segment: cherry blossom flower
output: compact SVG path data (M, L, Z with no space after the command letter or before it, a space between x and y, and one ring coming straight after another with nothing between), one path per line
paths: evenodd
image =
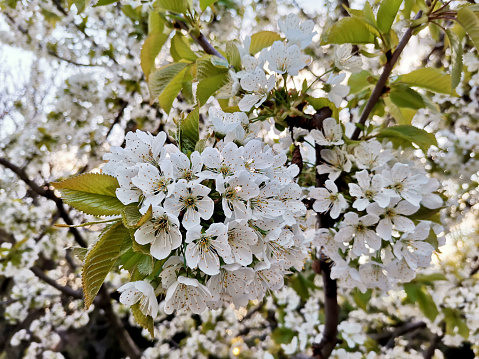
M220 273L211 277L206 284L212 295L211 301L209 305L216 309L224 303L229 303L233 302L236 308L244 307L248 304L249 300L248 296L246 292L248 285L253 281L254 273L254 269L247 267L243 267L237 263L222 266Z
M165 210L176 216L178 216L180 212L184 210L185 212L182 222L183 227L187 230L200 223L200 217L206 220L212 217L214 208L214 204L212 199L207 195L210 193L211 189L200 184L190 182L189 184L183 178L176 183L172 192L172 196L167 198L164 203Z
M142 204L143 211L146 211L150 205L155 206L159 206L167 195L169 186L172 182L173 178L173 169L170 161L162 161L158 168L148 163L142 163L138 165L138 174L132 179L132 183L141 190L145 198Z
M348 95L350 90L349 86L340 84L345 79L346 75L345 72L337 75L331 74L326 82L327 85L329 85L330 89L327 96L329 100L333 102L337 106L335 107L340 107L342 100Z
M301 49L303 49L311 44L313 38L317 33L313 31L314 29L314 22L311 20L301 22L298 16L292 13L287 16L285 20L278 20L278 25L280 29L285 35L289 43L296 44Z
M352 207L362 211L373 201L380 207L385 208L389 203L390 199L390 195L383 193L383 180L381 175L376 174L371 178L367 170L356 172L356 178L359 184L352 183L348 183L350 195L357 198L353 203Z
M142 313L150 316L154 318L157 316L159 308L154 289L149 282L145 281L137 281L133 282L129 282L117 289L121 294L119 299L121 303L125 305L130 306L140 301L139 307Z
M243 266L247 266L252 263L253 257L251 246L257 243L258 239L256 234L252 228L248 224L246 220L235 220L228 222L227 227L228 227L227 232L228 243L231 248L231 254L223 258L226 264L238 263Z
M315 188L311 189L310 193L310 197L314 198L315 200L313 207L314 210L319 213L323 213L331 209L330 215L332 219L338 218L341 212L348 207L347 203L344 197L341 193L338 193L338 189L335 183L330 180L326 180L325 184L325 188Z
M194 226L187 231L186 238L187 247L186 248L186 262L189 267L193 269L198 268L206 274L211 275L219 274L220 264L219 257L225 258L231 253L231 249L228 243L227 228L223 223L212 223L209 227L203 234L201 225Z
M287 73L292 76L298 75L298 72L310 63L311 59L309 56L302 54L298 46L294 45L287 46L281 41L275 41L268 51L267 49L264 54L264 58L269 62L269 69L279 74L283 74Z
M163 259L169 256L172 251L180 246L182 242L182 237L179 228L179 223L178 218L173 216L165 211L162 207L152 207L152 218L145 224L135 231L134 237L136 242L142 245L151 243L150 252L152 256L158 259Z
M252 92L251 94L246 94L240 101L238 105L241 111L247 112L254 106L257 108L266 100L269 93L273 88L275 84L275 77L271 76L267 77L265 73L262 69L257 68L253 73L248 73L242 78L240 82L241 86L245 91Z
M359 274L362 281L368 288L378 288L381 290L385 291L390 288L390 284L387 276L386 275L385 266L377 262L371 261L365 264L361 264L359 268Z
M226 136L225 142L232 141L236 139L244 140L245 134L244 128L243 126L248 124L249 122L248 118L246 114L242 112L226 113L221 110L211 107L208 112L209 116L214 128L215 132Z
M334 61L335 65L338 69L348 71L353 73L360 72L362 68L362 61L360 56L356 56L352 55L352 44L345 44L343 45L335 46L334 51Z
M354 241L352 249L357 256L368 253L366 243L372 250L379 250L381 247L381 239L374 231L368 228L369 227L377 223L380 217L370 214L360 217L359 217L357 213L349 212L344 215L344 219L342 223L342 227L335 236L335 240L339 242L350 242L354 237Z
M334 239L337 230L326 228L320 228L316 230L316 232L312 244L314 246L321 249L325 255L326 255L334 261L343 259L339 253L339 249L344 250L346 246L339 242Z
M194 181L198 178L197 174L201 171L203 164L201 157L198 151L194 151L190 156L190 160L184 153L177 151L179 152L170 153L170 159L172 163L173 172L175 179L183 179L189 181Z
M414 223L410 218L404 217L416 213L420 206L415 206L404 200L400 201L397 197L396 199L391 199L391 203L386 208L382 208L376 203L371 204L367 209L367 213L372 214L376 216L380 216L381 218L376 228L376 232L382 239L391 241L392 237L391 237L393 226L399 231L404 232L413 231L415 227Z
M348 157L346 152L340 147L333 147L333 150L325 149L321 150L321 159L327 163L316 166L317 171L319 174L323 174L328 173L328 178L334 181L340 176L343 171L348 172L352 169L352 164Z
M434 178L429 178L427 183L422 185L420 192L422 198L420 203L425 207L431 209L436 209L441 207L444 203L441 197L438 194L432 193L438 190L440 184L438 180Z
M383 146L378 141L374 140L369 142L361 142L354 150L354 159L358 168L360 169L377 170L384 165L394 157L390 149L383 149Z
M224 213L227 218L231 218L234 214L234 219L247 219L250 217L251 209L248 201L260 195L260 189L255 183L251 181L249 173L246 171L241 171L238 176L231 177L228 181L224 181L220 176L216 182L216 190L222 195L222 206Z
M412 173L410 168L408 165L401 163L395 163L391 170L383 170L382 173L384 181L384 185L388 187L388 193L392 196L400 196L415 206L419 206L422 199L420 192L422 185L427 183L428 179L425 175Z
M164 289L168 289L177 279L177 273L184 265L184 258L181 256L170 256L167 260L163 265L162 269L158 277L161 279L161 285Z
M296 218L300 215L306 213L306 208L304 204L300 199L302 195L302 191L301 187L297 184L293 182L284 187L281 191L278 198L280 199L284 206L285 210L283 214L283 219L287 225L292 225L296 223Z
M282 288L284 284L284 271L282 266L283 262L276 262L272 263L268 261L263 261L255 264L254 271L255 271L253 280L248 287L249 299L254 300L256 299L261 301L268 290L271 291L276 291Z
M211 294L208 288L200 283L195 279L182 276L179 276L175 282L171 284L166 293L164 310L166 314L171 314L175 311L184 310L189 310L196 314L200 314L207 309L207 301L211 301Z
M220 176L227 179L245 169L242 157L243 153L243 147L238 148L236 144L232 142L228 142L220 151L218 149L210 147L205 148L201 155L201 157L206 169L201 172L200 178L215 179Z
M251 218L254 219L272 218L280 216L284 213L285 209L283 203L278 198L279 193L280 189L277 182L271 181L268 183L260 185L260 190L258 195L253 197L249 201L249 205L251 209Z
M115 193L117 198L125 205L136 202L139 202L142 191L132 184L132 180L138 173L138 168L134 166L130 167L120 166L115 170L117 180L118 180L120 187L116 189Z
M339 145L345 144L342 138L342 130L341 125L337 123L337 121L333 118L326 118L323 122L322 131L315 129L313 129L310 133L318 145L324 146Z
M361 292L365 292L367 287L365 285L362 281L360 276L358 270L349 266L348 262L342 259L336 260L331 270L331 279L339 279L343 285L347 288L358 288Z
M393 252L398 259L404 258L411 269L415 270L419 267L427 267L431 260L431 255L435 248L424 240L428 238L430 231L430 224L427 222L421 222L416 227L413 232L408 232L402 235L400 239L393 245Z

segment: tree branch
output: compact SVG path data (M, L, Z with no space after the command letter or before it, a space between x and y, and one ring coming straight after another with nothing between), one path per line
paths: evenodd
M359 124L364 125L369 117L374 107L379 99L383 95L385 88L385 86L393 69L401 54L411 37L413 32L416 27L410 27L406 32L398 45L396 49L384 67L383 71L379 78L377 83L362 113L358 122ZM361 132L361 128L357 127L356 128L351 138L353 140L357 140ZM416 15L414 19L419 19L422 15L422 9Z
M421 322L413 322L407 323L404 325L398 328L394 331L392 332L390 337L386 345L386 348L393 348L395 345L395 338L396 338L405 334L409 332L412 332L418 329L426 328L427 326L425 322L419 321Z
M36 266L32 266L30 269L37 277L43 281L61 292L67 296L77 299L83 299L83 295L81 290L74 290L71 288L67 286L63 286L58 283L58 282L51 278L47 275L39 268Z
M198 32L198 35L193 34L193 32L189 29L187 24L185 22L181 21L177 21L176 23L180 29L187 31L192 39L208 54L216 56L226 60L224 56L220 53L210 44L205 36L200 32Z

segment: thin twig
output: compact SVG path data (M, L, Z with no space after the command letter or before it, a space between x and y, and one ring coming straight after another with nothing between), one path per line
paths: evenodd
M53 279L51 278L47 275L39 268L35 266L34 266L29 269L36 275L34 276L36 276L43 281L61 292L67 296L77 299L83 299L83 295L81 290L75 290L70 287L61 285Z
M413 31L417 27L410 27L406 32L391 57L388 61L384 67L383 71L362 113L358 123L364 126L372 111L377 102L384 92L385 85L388 80L393 68L398 60L400 55L409 41L412 36ZM357 140L361 132L361 128L357 127L356 128L351 138L353 140ZM416 15L414 19L419 19L422 15L422 9Z
M388 341L386 345L386 348L393 348L395 345L395 338L399 337L407 333L412 332L418 329L426 328L426 323L421 321L422 322L413 322L407 323L404 325L398 328L393 332L392 331L391 336Z
M203 34L204 33L199 32L199 35L195 36L193 32L189 29L187 24L185 22L181 21L177 21L178 26L182 29L188 32L192 39L208 54L216 56L225 59L225 57L220 53L209 43L207 39Z

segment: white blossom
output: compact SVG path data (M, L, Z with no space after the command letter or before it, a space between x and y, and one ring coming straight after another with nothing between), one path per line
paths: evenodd
M285 35L289 43L296 44L301 49L303 49L311 44L313 38L317 33L313 31L314 29L314 22L311 20L301 22L297 15L291 13L283 20L278 20L278 25L280 29Z
M137 281L135 282L130 282L123 285L118 290L121 294L119 299L121 303L130 306L140 301L139 307L142 313L150 316L154 318L158 315L158 303L155 296L154 289L149 282L145 281Z
M335 219L339 217L340 213L348 207L347 203L342 194L338 193L338 189L335 183L330 180L326 180L325 184L325 188L315 188L311 189L310 196L316 200L313 204L313 208L316 212L323 213L331 210L330 214L331 218Z
M335 240L339 242L350 242L354 237L354 241L352 249L357 256L368 253L368 250L366 244L373 250L379 250L381 246L381 239L370 227L378 222L379 218L376 215L368 214L359 218L358 213L350 212L344 215L344 219L341 228L335 236Z
M238 105L241 111L248 112L254 105L257 109L266 100L269 93L273 88L275 84L275 77L271 76L267 77L265 73L262 69L257 68L254 72L246 74L240 81L241 87L246 91L251 92L251 94L246 94L240 101Z
M171 284L166 293L164 310L166 314L171 314L175 311L185 310L189 310L193 313L200 314L207 308L206 302L211 300L211 294L208 288L200 283L195 279L182 276L179 276L175 282Z
M276 41L272 44L271 48L264 53L264 58L269 62L269 69L279 74L283 74L287 73L292 76L296 76L300 70L309 64L311 60L309 56L302 54L298 46L294 45L287 46L281 41Z
M365 210L370 203L372 201L380 207L385 208L389 203L391 196L383 192L383 180L381 175L377 174L371 177L369 175L367 170L356 172L356 178L359 184L349 183L349 191L352 196L358 198L353 203L352 207L361 211Z
M343 134L341 126L334 118L326 118L323 122L322 131L316 129L310 130L311 137L313 137L317 144L323 146L340 145L344 144L344 140L342 138L342 134Z

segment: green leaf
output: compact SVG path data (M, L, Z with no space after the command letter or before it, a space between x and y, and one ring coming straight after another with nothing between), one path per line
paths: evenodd
M479 20L474 12L468 7L463 7L458 11L456 16L457 20L463 27L469 36L473 43L477 51L479 51Z
M401 108L397 106L392 102L390 98L385 98L384 101L388 108L391 115L395 120L397 124L402 125L410 125L412 121L413 118L417 112L417 110L415 110L408 108Z
M187 39L181 33L177 31L173 37L171 43L170 53L174 60L174 61L178 62L184 59L188 61L195 62L198 57L191 49Z
M119 256L122 245L126 237L129 236L129 231L119 222L108 227L101 235L99 239L88 252L82 270L82 284L86 309L91 305L108 273L109 273Z
M94 7L103 6L118 2L121 0L100 0L94 5L92 6Z
M235 43L234 43L230 41L226 45L226 51L227 57L229 64L238 69L241 67L241 57L238 48Z
M251 36L251 41L249 51L251 55L254 55L263 49L268 47L272 45L276 41L280 41L282 38L278 33L270 31L262 31L257 33L256 33Z
M145 329L147 329L152 338L154 337L154 321L152 317L143 314L140 309L140 303L138 302L136 303L130 307L132 313L136 321L139 325Z
M376 137L380 140L384 138L391 140L396 147L402 146L403 147L411 147L411 144L414 143L426 153L430 146L437 146L437 141L434 134L428 132L422 129L417 128L411 125L397 125L382 129Z
M283 327L276 327L271 334L271 338L278 344L289 344L292 340L296 333L295 331L289 328Z
M355 288L352 292L354 302L355 302L357 306L367 312L367 308L372 292L370 289L365 292L366 293L362 293L359 289Z
M147 81L151 72L155 67L155 60L161 49L169 37L169 33L163 33L154 33L149 35L146 39L141 50L140 58L141 62L141 66L144 73Z
M201 11L205 11L207 7L211 6L212 5L218 1L219 0L200 0L200 7Z
M337 121L339 118L339 112L337 108L333 102L326 98L321 98L307 97L306 100L315 110L319 110L322 108L327 107L331 109L332 113L331 117L335 118Z
M206 144L208 139L201 139L196 143L195 147L195 151L199 151L197 152L202 153L205 148L206 148Z
M424 88L434 92L446 94L452 94L451 81L451 76L442 72L435 68L422 68L401 76L400 75L399 81L403 83L409 84L411 86Z
M417 274L413 282L425 282L427 283L437 281L446 281L448 280L446 276L442 273L434 273L430 274Z
M462 72L463 66L463 49L462 44L458 36L452 30L448 29L446 31L451 47L452 52L451 55L451 60L452 64L451 69L451 86L454 90L458 85L461 79Z
M456 327L457 329L457 333L467 340L470 334L469 329L465 320L463 316L459 310L446 307L442 309L444 314L444 318L446 325L446 334L454 336L456 333Z
M341 19L325 32L321 41L321 45L332 44L344 44L346 43L357 44L374 43L375 37L365 21L356 17L347 17Z
M317 288L311 280L307 278L301 273L296 273L290 280L290 285L303 300L306 301L310 298L310 290L312 290L317 289Z
M181 152L186 153L189 151L193 152L199 139L199 108L197 108L189 113L187 117L180 122L179 127L179 145Z
M209 98L212 95L223 86L227 83L228 79L228 69L223 67L218 67L214 65L211 61L213 57L212 56L208 56L197 62L197 72L196 77L199 82L196 90L197 99L200 105L204 104Z
M429 320L433 321L439 313L437 307L428 290L423 286L419 284L413 283L408 283L403 286L411 303L418 303L419 308L422 312Z
M390 91L389 96L392 102L397 106L403 108L408 108L416 110L420 109L425 107L425 104L421 95L416 91L408 87L409 86L400 85L398 86L392 86Z
M80 261L84 262L85 259L88 252L88 249L86 248L75 246L70 248L72 252Z
M138 203L132 203L125 206L122 211L122 220L125 227L134 229L139 227L146 223L151 217L152 213L152 207L150 206L143 216L139 211L138 207Z
M69 7L73 6L74 4L77 9L77 13L80 14L82 13L89 4L90 2L90 0L68 0Z
M144 275L148 275L152 273L153 269L153 260L151 256L149 255L143 255L139 261L137 265L137 267L140 273Z
M120 215L124 205L120 202L116 196L116 190L119 186L117 179L112 176L96 173L88 173L73 177L57 183L51 184L62 193L62 199L71 206L87 214L98 216Z
M164 32L165 26L165 20L158 12L154 11L150 11L149 13L148 22L148 32L149 34L160 33Z
M422 220L426 220L431 221L435 223L441 224L442 223L440 219L439 213L443 207L442 207L435 209L430 209L423 206L421 206L419 210L410 216L408 217L410 218L417 221Z
M363 71L357 73L353 73L350 77L348 81L348 85L350 88L350 94L356 94L360 92L366 88L372 85L368 80L368 79L373 76L367 71L365 70L361 70Z
M155 3L155 8L168 11L175 13L182 14L187 14L188 10L192 8L192 0L157 0Z
M393 23L401 4L402 4L402 0L384 0L380 2L380 6L378 10L377 17L377 22L379 30L384 34L388 34L390 31Z
M181 91L183 79L188 68L187 69L188 64L184 63L174 63L162 67L150 74L148 85L149 85L150 93L152 98L158 97L160 105L168 114L171 109L172 103L180 91Z

